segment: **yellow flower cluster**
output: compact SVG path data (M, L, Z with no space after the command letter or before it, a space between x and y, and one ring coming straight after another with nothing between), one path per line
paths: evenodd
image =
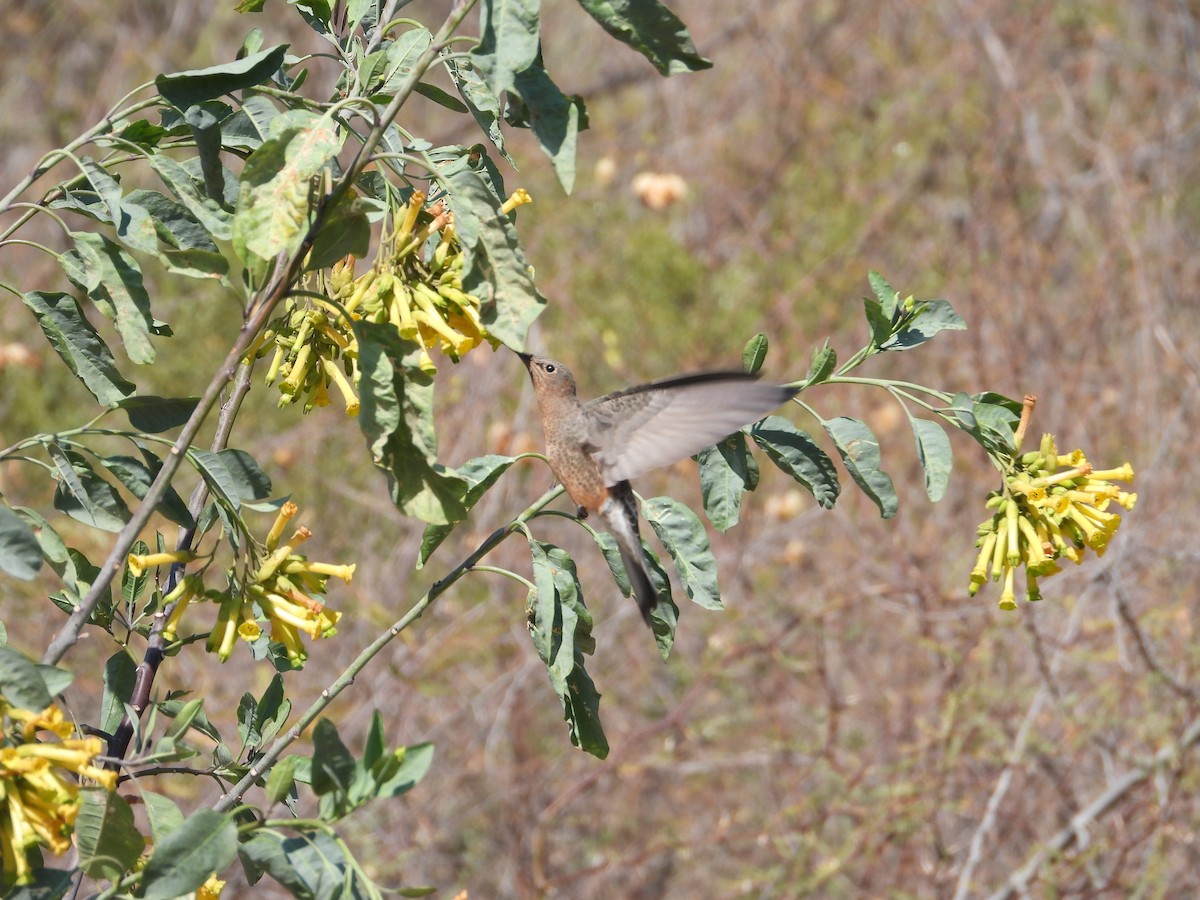
M290 297L281 316L271 322L250 353L260 358L274 350L266 378L268 386L279 380L280 407L304 398L303 412L329 404L330 387L338 388L349 416L358 414L358 346L351 322L360 320L395 326L400 336L420 344L419 368L431 375L437 370L428 350L437 347L454 362L485 341L498 345L481 322L481 299L463 291L462 273L465 259L453 222L453 215L440 201L427 208L423 192L413 192L396 232L383 239L375 266L356 278L354 257L346 257L332 267L323 287L327 300L308 297ZM501 207L503 213L532 200L522 188Z
M65 720L60 709L53 705L38 713L12 706L0 696L0 708L4 721L3 741L0 745L0 854L5 880L13 878L18 885L33 881L33 870L27 858L27 850L41 844L55 854L67 853L79 805L78 785L75 780L64 776L63 771L96 781L111 791L116 788L117 772L96 767L93 759L105 749L99 737L73 738L74 726ZM37 732L48 732L60 739L53 742L36 741Z
M1096 470L1080 450L1058 454L1053 435L1044 435L1039 449L1021 455L1004 475L1004 488L989 495L987 506L995 512L979 526L976 546L980 548L970 579L969 594L973 597L986 581L1004 581L999 608L1016 609L1015 572L1022 564L1026 570L1026 598L1031 601L1041 600L1037 579L1060 572L1057 559L1064 558L1080 564L1088 547L1102 556L1121 521L1119 513L1108 511L1112 503L1130 511L1138 496L1118 488L1112 481L1131 482L1135 474L1128 462L1116 469Z
M283 505L264 541L265 558L245 583L244 590L206 590L201 575L192 573L185 575L171 592L163 598L163 606L175 604L163 630L163 638L169 642L176 638L184 613L193 602L208 600L220 606L218 616L205 646L223 662L229 658L238 638L251 643L260 637L262 630L257 619L255 607L271 626L271 639L283 645L291 662L299 668L308 657L301 636L306 635L311 639L334 636L340 615L313 597L326 593L328 577L337 577L349 584L357 566L314 562L296 552L296 547L312 535L308 528L300 525L284 545L279 542L288 523L298 512L298 505L289 501ZM130 568L144 569L154 565L184 561L177 552L129 556ZM230 585L238 584L231 572Z

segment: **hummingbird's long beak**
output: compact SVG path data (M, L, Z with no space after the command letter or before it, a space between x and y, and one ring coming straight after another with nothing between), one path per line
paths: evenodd
M514 351L520 358L527 368L532 360L532 354L519 351Z

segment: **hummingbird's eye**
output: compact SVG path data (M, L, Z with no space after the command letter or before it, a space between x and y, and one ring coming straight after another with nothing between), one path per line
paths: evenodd
M553 373L556 371L556 367L552 364L545 364L543 368L545 372L549 373Z

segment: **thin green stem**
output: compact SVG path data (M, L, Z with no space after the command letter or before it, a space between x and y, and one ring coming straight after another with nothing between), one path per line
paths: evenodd
M515 531L520 530L528 534L524 523L563 493L563 487L554 486L509 523L495 531L443 578L437 582L399 619L387 630L364 648L347 667L320 695L285 734L276 739L243 778L213 805L217 811L226 811L239 802L246 792L279 757L332 702L339 694L352 684L357 676L382 649L417 620L442 593L475 567L478 562Z
M504 576L516 581L522 584L531 590L535 589L533 583L516 573L502 567L486 565L475 565L468 570L469 572L488 573Z

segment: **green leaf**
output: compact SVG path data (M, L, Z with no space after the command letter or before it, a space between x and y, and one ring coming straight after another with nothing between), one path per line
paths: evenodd
M288 45L282 44L221 65L158 76L155 81L159 93L177 108L181 110L235 91L260 84L270 79L283 63Z
M359 420L375 464L387 472L392 500L401 511L432 524L444 525L462 520L465 515L463 499L467 491L467 481L435 461L437 448L433 422L433 381L415 366L405 367L406 355L415 360L419 348L415 343L401 339L393 327L357 321L354 328L359 341L360 392L361 408Z
M859 420L848 417L840 417L830 420L823 420L822 424L834 442L849 473L856 483L877 505L883 518L891 518L897 510L898 501L892 481L881 469L880 447L878 441L867 425Z
M828 338L821 348L814 348L809 371L804 383L805 388L825 382L833 373L837 364L837 355L835 350L829 346Z
M99 461L106 470L110 472L136 497L140 500L146 496L161 466L161 462L156 457L152 457L156 465L153 469L146 463L136 458L122 455L115 455L110 457L99 457ZM182 499L173 488L168 487L157 507L158 511L173 522L188 528L193 524L193 520Z
M281 802L291 794L295 783L295 773L297 765L297 757L293 755L280 760L272 767L266 783L265 791L268 804L275 804Z
M835 467L829 457L811 438L808 434L796 428L790 421L777 416L770 416L753 426L750 435L767 453L769 458L782 470L811 492L822 507L828 509L834 506L840 492L840 486Z
M139 575L134 575L131 567L126 563L122 570L121 587L121 597L126 607L132 609L144 594L146 586L150 583L151 577L149 572L144 571ZM143 540L136 540L130 549L130 553L142 555L149 553L149 547Z
M756 487L759 473L757 464L747 447L744 433L737 432L713 447L707 448L697 455L699 467L702 499L705 512L712 524L723 533L739 521L742 493Z
M513 456L487 455L472 459L456 470L456 474L466 483L467 487L462 499L464 518L483 495L516 460ZM422 567L462 518L457 521L445 524L429 524L425 528L417 560L417 569Z
M673 559L682 586L689 598L702 607L715 610L723 608L717 577L717 566L703 525L698 516L687 506L669 497L654 497L643 502L641 511Z
M908 415L914 434L919 459L924 471L926 492L931 502L936 502L944 496L952 467L952 448L950 442L941 425L933 421Z
M0 694L15 706L39 712L51 704L53 697L35 663L16 650L8 646L0 646Z
M165 795L142 789L141 796L147 811L147 817L150 827L151 835L155 843L160 843L184 823L185 819L179 808L173 800Z
M400 757L398 766L390 777L379 783L374 792L374 796L381 798L397 797L409 791L424 778L432 764L435 749L432 743L425 742L405 747L398 751Z
M534 569L535 591L529 606L529 627L535 648L546 665L551 682L562 703L571 741L574 745L599 758L605 758L610 750L599 719L599 695L585 670L583 656L594 651L595 642L592 632L592 617L583 602L573 560L565 551L551 544L530 540L530 546Z
M538 57L540 50L540 0L493 0L482 4L480 12L480 42L471 52L472 64L497 98L514 87L515 76L530 67Z
M942 330L966 330L966 323L953 309L948 301L937 299L916 302L912 316L905 316L895 334L880 345L880 350L893 351L901 351L911 349L924 343Z
M151 395L140 395L119 400L115 405L124 410L132 427L141 432L151 434L162 433L185 424L193 413L199 401L200 397L170 398Z
M135 202L129 202L124 196L120 185L107 170L88 157L81 159L81 165L90 182L107 206L110 219L114 224L118 237L132 249L156 255L159 249L156 229L153 220L146 210Z
M66 895L73 885L76 877L76 871L45 868L38 868L30 875L31 881L25 885L14 886L4 895L6 900L58 900Z
M573 188L576 171L576 154L579 132L587 128L587 120L582 99L577 96L568 97L560 90L540 64L536 64L515 75L514 91L527 107L529 124L542 150L551 161L558 180L564 191L569 194Z
M464 290L477 296L494 298L484 305L482 318L490 333L509 347L522 348L530 325L541 312L546 302L533 283L525 256L510 217L500 213L501 199L492 191L480 170L473 167L465 154L442 168L442 174L450 184L455 223L465 255Z
M1014 438L1015 427L1019 421L1019 404L1001 395L979 395L975 398L960 391L951 401L950 410L960 422L963 430L972 436L986 449L992 452L1003 453L1015 453ZM997 402L988 402L979 398L986 397Z
M432 42L432 36L427 28L417 27L405 31L381 51L364 61L364 90L368 93L394 94L411 75L418 60Z
M137 364L148 364L155 360L155 352L149 338L154 322L150 308L150 301L139 265L131 255L104 235L93 232L71 232L77 257L84 271L83 277L71 270L67 273L87 294L105 316L114 322L130 360Z
M201 190L202 181L198 183L191 175L186 167L171 157L164 154L155 154L148 159L149 164L188 212L217 240L229 240L232 236L233 213L222 207L219 197L210 197Z
M768 340L766 335L761 332L753 336L745 345L742 356L745 371L750 374L757 374L761 368L768 351Z
M238 833L232 817L203 807L193 813L161 842L157 843L144 872L142 900L170 900L197 889L214 873L219 873L229 866L237 855Z
M89 526L112 532L119 532L130 518L130 511L114 487L95 473L85 459L77 452L53 454L60 480L56 488L53 502L56 509Z
M874 348L878 348L888 341L892 334L893 320L884 310L877 300L870 298L864 298L864 311L871 333L871 343Z
M505 148L504 136L500 127L500 104L473 66L468 58L456 58L452 56L443 58L444 64L468 110L479 126L503 158L511 164L514 163Z
M868 273L868 280L883 313L890 322L895 316L898 304L898 293L879 272L872 270Z
M328 898L368 896L357 882L357 876L349 869L341 846L332 836L324 832L301 831L298 835L286 838L278 832L260 829L238 847L238 851L252 885L265 872L282 885L295 897L322 900Z
M191 448L187 454L214 494L234 510L239 509L241 496L239 483L226 465L225 459L216 453L200 448Z
M305 266L306 272L331 266L349 253L361 259L369 254L371 227L367 215L368 204L360 198L347 194L338 204L327 211L321 229L316 236Z
M259 701L255 718L254 728L257 733L257 744L261 746L272 741L284 725L292 709L291 701L286 698L282 677L277 673L272 679Z
M43 562L40 544L32 528L20 517L6 506L0 506L0 568L11 576L24 580L29 580L35 577Z
M197 250L217 254L219 249L209 232L183 204L159 192L139 189L130 192L124 201L139 206L151 217L159 240L169 248L179 251Z
M312 736L314 750L312 760L312 788L318 796L335 793L344 797L348 796L355 777L355 759L340 738L335 725L329 719L321 718L315 725Z
M663 76L711 68L713 63L698 54L687 28L671 10L656 0L579 0L580 4L610 35L643 55Z
M221 138L225 148L236 148L246 150L256 150L269 136L272 121L280 115L280 111L268 97L256 94L244 98L241 108L221 122Z
M83 799L75 824L75 841L78 852L79 866L86 874L94 878L115 881L132 868L145 848L144 839L135 826L134 815L127 801L119 794L100 788L83 788L81 792Z
M52 697L56 697L68 688L73 681L74 676L71 672L52 665L37 663L36 667L45 684L48 691Z
M23 302L31 309L48 341L67 366L103 406L114 406L135 390L135 385L120 375L112 353L85 317L75 298L65 293L32 291L22 295Z
M284 124L280 133L265 142L251 154L242 171L237 206L233 223L233 240L240 259L248 265L259 260L270 260L280 253L293 253L298 249L309 227L313 188L310 182L341 149L342 139L332 119L308 114L293 113L276 121Z
M246 502L263 499L271 495L272 485L270 479L248 452L234 448L221 449L218 454L232 478L239 500Z
M105 732L111 734L116 730L125 713L125 705L130 701L136 680L136 664L126 649L122 648L112 655L105 663L103 678L104 685L98 727Z

